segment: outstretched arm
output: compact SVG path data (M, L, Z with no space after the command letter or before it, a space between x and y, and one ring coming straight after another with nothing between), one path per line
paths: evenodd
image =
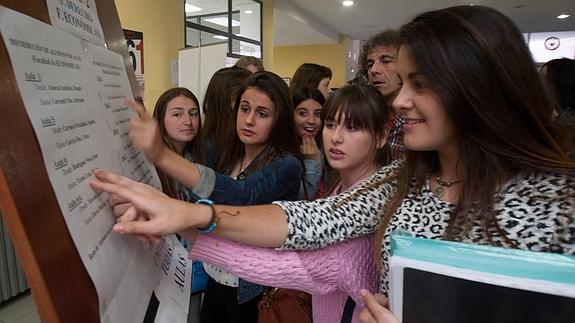
M143 150L147 158L171 177L183 185L189 187L195 187L201 179L201 173L197 166L169 148L162 140L157 121L146 112L144 106L138 102L126 100L126 103L139 115L130 121L130 126L129 135L135 146Z
M148 158L154 165L195 194L205 198L209 197L218 203L227 204L250 204L258 204L272 201L284 197L292 190L296 190L302 170L299 160L294 156L288 154L271 162L268 166L256 173L249 176L243 181L237 181L227 176L218 174L210 168L191 162L169 148L162 140L157 122L146 113L144 107L140 103L128 101L129 105L138 113L139 117L133 118L130 123L130 136L135 146L142 149Z
M91 188L110 193L110 202L112 206L121 205L113 211L117 217L117 223L114 227L115 232L140 236L157 237L173 233L182 232L190 228L200 228L208 225L212 216L212 210L209 206L189 203L170 198L150 186L101 170L94 171L96 178L90 181ZM214 209L216 213L217 227L214 233L229 239L264 247L276 247L281 246L287 235L287 224L284 212L281 207L274 205L250 206L245 207L225 206L217 206ZM123 208L125 201L133 204L127 209Z
M278 202L274 205L238 207L234 206L215 206L217 225L216 234L231 240L264 247L280 247L290 249L315 249L373 232L379 227L382 210L386 210L389 200L395 193L394 175L400 165L395 163L382 169L352 190L333 197L312 201ZM119 223L114 227L116 232L148 236L156 236L183 231L189 228L198 228L208 226L212 217L212 209L204 205L198 205L170 199L158 191L148 186L114 174L99 170L95 172L96 179L89 182L93 188L111 193L111 205L129 202L133 204L129 210L115 210Z
M213 264L249 281L269 286L301 290L313 294L326 294L331 292L338 291L351 295L358 304L363 304L360 294L361 287L372 291L377 289L378 273L373 259L374 255L371 238L367 237L351 240L322 249L310 251L280 251L267 248L254 247L207 235L200 235L194 244L190 254L191 258L196 259Z

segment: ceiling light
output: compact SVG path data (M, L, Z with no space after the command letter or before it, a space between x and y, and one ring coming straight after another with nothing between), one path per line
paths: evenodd
M225 17L218 17L216 18L209 18L205 19L205 21L218 25L226 27L228 26L228 19ZM240 22L232 19L232 27L236 27L240 26Z
M204 10L203 9L192 5L187 3L185 3L185 11L186 13L190 13L200 11Z
M568 14L561 14L556 17L559 19L564 19L570 17L570 15Z
M214 38L223 40L227 40L228 38L224 36L219 35L216 35L212 37Z
M251 10L245 10L244 13L247 14L253 14L253 11Z
M354 1L348 0L344 0L346 1L342 1L342 5L348 7L353 5L354 3Z

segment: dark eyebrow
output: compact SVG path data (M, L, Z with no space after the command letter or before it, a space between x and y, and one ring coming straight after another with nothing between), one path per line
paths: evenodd
M268 111L266 112L271 112L271 108L270 108L263 106L257 106L257 109L264 110Z
M263 109L271 113L272 109L268 107L264 106L256 106L255 109ZM241 102L240 100L240 105L242 104L246 104L251 107L251 105L249 101L247 100L242 100Z

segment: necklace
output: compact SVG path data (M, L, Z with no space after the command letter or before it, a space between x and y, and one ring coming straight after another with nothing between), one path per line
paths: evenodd
M246 166L246 168L243 168L244 161L243 157L240 163L240 171L236 177L236 180L243 180L247 177L247 173L246 169L248 168L251 163ZM247 161L246 159L246 163L247 165Z
M440 198L445 189L450 187L454 184L456 184L462 182L462 180L450 181L448 181L442 180L438 175L435 179L437 183L437 186L432 192L435 197Z

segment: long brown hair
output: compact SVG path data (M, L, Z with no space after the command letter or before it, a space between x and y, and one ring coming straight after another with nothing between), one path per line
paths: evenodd
M199 103L197 98L189 89L182 87L176 87L165 91L158 99L154 108L153 117L157 120L162 140L171 150L176 151L172 138L168 135L164 121L168 104L172 100L177 97L182 96L191 99L199 109ZM193 140L187 143L184 149L191 153L196 163L204 163L204 150L202 144L202 138L201 134L202 126L202 121L200 116L199 119L199 128L197 133ZM164 172L159 169L157 169L165 193L174 198L178 198L173 181Z
M296 131L292 104L287 85L280 77L273 73L265 71L253 74L242 84L237 93L235 100L233 115L233 120L236 121L242 95L248 88L254 88L266 94L275 105L275 120L268 138L268 144L264 149L254 160L250 166L250 171L255 171L264 167L271 161L283 153L290 153L300 158L299 141ZM236 130L236 124L233 122L233 135L228 136L228 141L222 153L222 165L221 169L226 173L230 173L238 162L244 157L245 153L244 145L240 140Z
M291 93L295 93L297 91L302 88L312 88L317 89L321 81L325 78L332 79L332 72L330 68L325 66L313 63L304 63L298 67L294 74L290 83L290 89Z
M205 122L202 128L202 136L207 140L212 140L214 149L213 153L214 167L217 171L221 171L222 152L227 144L228 137L236 135L234 130L235 121L232 117L233 113L232 106L232 101L241 84L251 75L249 71L239 67L228 67L217 70L210 80L204 98L202 105L202 109L205 118Z
M512 245L495 219L494 196L504 183L521 172L549 172L575 174L575 164L561 149L550 131L552 105L537 74L533 61L522 35L511 20L494 9L481 6L459 6L423 13L401 28L402 50L407 50L418 71L425 75L432 89L453 121L459 141L458 172L463 175L462 192L443 238L458 240L478 219L482 224L487 240L493 243L492 236L496 233ZM410 190L421 190L429 174L440 170L437 151L408 151L405 164L400 173L398 190L385 214L382 222L384 228Z

